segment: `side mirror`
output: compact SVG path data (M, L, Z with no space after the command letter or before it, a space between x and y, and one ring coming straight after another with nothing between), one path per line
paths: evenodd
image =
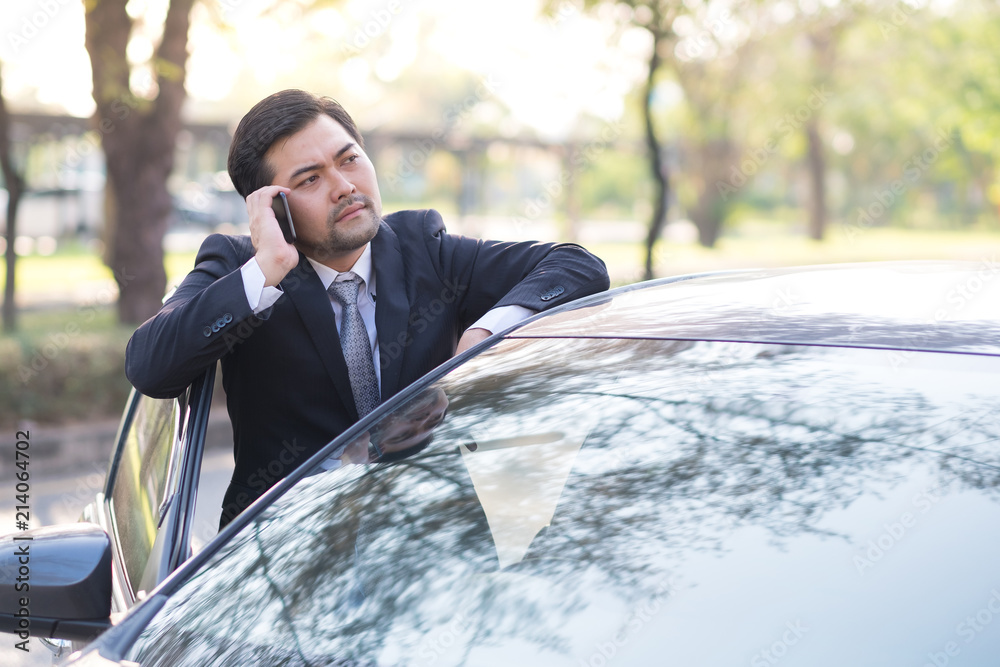
M98 525L83 523L40 528L0 537L0 584L6 593L0 597L0 632L13 633L25 641L31 636L88 641L111 626L110 617L112 590L112 559L110 538Z

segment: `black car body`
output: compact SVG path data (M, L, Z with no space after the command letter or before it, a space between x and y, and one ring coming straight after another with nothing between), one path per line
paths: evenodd
M547 313L464 354L387 403L279 484L157 587L117 625L74 658L73 664L208 665L649 665L994 665L1000 652L1000 409L1000 265L927 262L818 267L691 276L621 288ZM401 452L397 460L345 466L345 451Z

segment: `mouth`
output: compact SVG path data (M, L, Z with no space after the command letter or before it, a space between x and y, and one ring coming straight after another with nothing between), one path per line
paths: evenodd
M351 219L357 216L365 208L366 204L363 202L358 202L348 206L336 217L335 222L340 223Z

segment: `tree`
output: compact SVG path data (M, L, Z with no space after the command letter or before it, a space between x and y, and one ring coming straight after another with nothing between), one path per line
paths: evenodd
M808 146L807 159L809 178L809 222L808 229L809 237L815 240L822 240L825 232L827 207L826 186L826 166L825 149L820 131L819 111L805 123L804 129ZM838 25L821 25L809 34L809 41L814 55L815 69L820 86L825 84L833 65L835 54Z
M722 230L723 223L733 203L730 194L748 180L766 160L758 158L755 151L751 151L752 162L742 162L734 128L741 116L740 109L746 107L747 73L753 69L754 42L750 40L734 43L720 39L726 29L724 24L735 24L735 18L724 12L712 29L708 17L701 14L699 28L679 42L674 58L674 75L684 93L686 103L685 148L689 169L685 179L690 200L687 204L688 215L697 228L699 242L703 247L713 248ZM758 29L748 11L740 20L748 32Z
M643 112L645 136L649 157L651 173L654 179L654 207L645 242L646 252L644 279L648 280L653 278L653 248L662 231L666 221L668 201L671 183L663 145L655 126L652 105L658 74L663 61L663 53L670 53L675 36L671 27L673 19L676 15L676 7L671 3L653 3L648 4L649 10L648 18L643 12L639 12L639 20L649 32L653 40L646 81L643 92Z
M872 0L846 0L830 7L817 7L810 13L800 11L800 21L793 25L805 33L810 53L807 87L813 90L825 90L834 84L841 42L846 30L851 27L872 11ZM822 106L813 110L803 127L805 137L809 195L808 208L808 236L815 240L822 240L825 234L828 211L826 180L827 163L826 148L822 134L824 112Z
M724 187L726 171L735 157L735 147L729 133L730 100L743 92L742 79L747 67L736 52L750 44L757 28L755 11L761 4L757 0L738 3L745 16L733 16L735 9L711 0L583 0L588 9L610 4L626 8L630 23L645 30L652 39L642 100L645 135L651 172L655 183L653 209L646 236L645 279L653 278L653 249L666 223L672 182L665 154L665 141L657 124L654 101L663 73L669 70L684 92L693 130L692 181L694 200L691 206L691 216L699 231L699 242L707 248L715 245L727 207ZM731 20L740 24L736 30L729 30L724 24ZM684 34L679 34L677 25L685 26Z
M924 72L935 83L933 92L942 96L932 101L935 106L935 124L941 128L948 128L949 152L954 159L941 161L935 165L939 178L951 184L956 190L959 223L966 227L977 222L977 209L987 213L994 221L1000 201L1000 180L997 169L1000 158L1000 144L996 139L1000 134L1000 78L997 66L998 58L994 50L988 46L1000 37L1000 7L994 2L975 2L963 5L964 13L958 17L926 17L923 26L914 20L903 25L910 33L906 38L915 41L917 26L924 29L919 35L931 51L951 53L954 59L951 63L927 57Z
M181 128L181 107L186 97L185 84L188 33L191 9L196 0L170 0L160 42L148 64L155 75L155 96L150 99L140 96L133 88L134 70L125 55L135 22L126 11L127 0L94 0L86 4L86 44L93 72L93 96L97 107L95 119L107 162L105 236L105 262L112 270L119 289L118 316L123 323L139 323L156 313L167 286L162 244L172 207L166 181L173 168L176 138Z
M729 196L734 188L731 183L733 173L744 168L739 162L738 143L734 136L734 126L741 116L740 110L754 103L750 79L761 38L771 30L771 24L767 17L768 4L759 0L745 0L734 5L709 0L680 2L636 3L634 14L642 22L646 15L662 23L656 27L650 21L646 28L652 32L658 57L670 72L684 94L687 123L685 129L684 143L689 169L685 177L688 213L697 228L699 243L707 248L715 245L732 202ZM647 236L647 277L652 277L651 257L653 245L659 236L665 220L655 218ZM744 182L749 176L742 174L736 181ZM647 117L652 113L647 104Z
M9 333L17 330L17 312L15 300L15 275L16 255L15 248L17 213L21 196L24 189L24 179L22 174L18 172L14 164L10 143L10 117L2 93L2 78L0 78L0 164L8 197L6 215L6 274L2 317L4 331Z
M685 5L677 0L654 0L647 2L636 0L584 0L584 8L593 10L602 5L620 5L627 8L631 23L646 30L653 40L647 65L647 74L642 93L644 132L650 171L654 184L653 212L649 224L646 239L645 279L653 278L653 248L666 223L668 202L671 191L671 180L664 144L656 125L653 107L656 88L663 65L671 61L673 49L676 43L676 36L672 27L674 19L685 10ZM560 3L550 0L545 5L546 12L556 12Z

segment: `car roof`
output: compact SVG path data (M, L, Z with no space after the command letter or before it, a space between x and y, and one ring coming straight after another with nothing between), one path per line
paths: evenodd
M534 320L507 335L516 338L559 337L634 338L731 341L791 344L810 344L1000 355L1000 263L991 257L978 262L942 261L879 262L717 272L689 275L639 283L589 297Z

